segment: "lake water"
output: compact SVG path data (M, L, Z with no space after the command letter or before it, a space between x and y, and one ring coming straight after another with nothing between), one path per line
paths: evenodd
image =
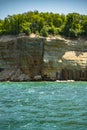
M87 82L77 82L67 83L47 82L14 82L16 83L8 82L2 82L4 83L0 83L0 130L87 130Z

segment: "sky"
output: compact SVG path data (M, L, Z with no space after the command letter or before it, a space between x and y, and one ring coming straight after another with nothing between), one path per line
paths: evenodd
M15 14L24 13L30 11L38 10L40 12L50 12L62 14L66 14L74 12L77 12L78 13L87 15L87 0L0 0L0 19L4 19L6 16Z

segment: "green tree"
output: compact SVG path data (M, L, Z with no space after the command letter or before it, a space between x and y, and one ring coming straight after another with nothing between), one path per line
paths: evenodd
M0 35L4 34L3 33L3 20L0 20Z
M56 14L51 12L51 13L46 12L46 13L41 12L40 14L36 9L33 13L32 11L21 14L13 15L12 16L8 15L4 20L0 20L0 35L5 34L10 34L17 35L22 32L28 35L31 33L35 33L43 36L54 35L58 34L63 35L68 37L72 37L87 36L87 15L81 15L77 13L70 13L67 15L66 16L62 14Z
M87 36L87 15L83 15L82 18L81 22L82 26L82 35Z
M87 19L85 22L84 20L83 28L83 32L86 37L87 35Z
M56 27L60 27L63 23L61 16L58 14L57 13L53 19L53 25Z
M80 19L80 15L76 13L70 13L72 14L68 14L67 17L66 24L65 22L65 27L63 29L63 34L70 37L78 37L82 30L81 31Z
M30 35L31 33L30 27L30 23L28 22L23 23L21 24L21 28L20 32L23 33L27 34L25 35Z
M44 26L41 30L40 35L41 33L41 36L47 37L48 36L48 32L49 28L46 26Z

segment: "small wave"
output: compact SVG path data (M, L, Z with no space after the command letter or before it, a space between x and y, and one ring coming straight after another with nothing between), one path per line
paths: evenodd
M21 128L25 128L30 126L32 123L28 123L22 126L21 127Z

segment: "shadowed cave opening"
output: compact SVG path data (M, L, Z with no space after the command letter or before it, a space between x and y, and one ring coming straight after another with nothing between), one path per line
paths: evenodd
M2 68L0 68L0 72L1 72L5 69Z
M87 70L74 70L62 69L60 73L56 72L56 80L69 80L82 81L87 81Z

